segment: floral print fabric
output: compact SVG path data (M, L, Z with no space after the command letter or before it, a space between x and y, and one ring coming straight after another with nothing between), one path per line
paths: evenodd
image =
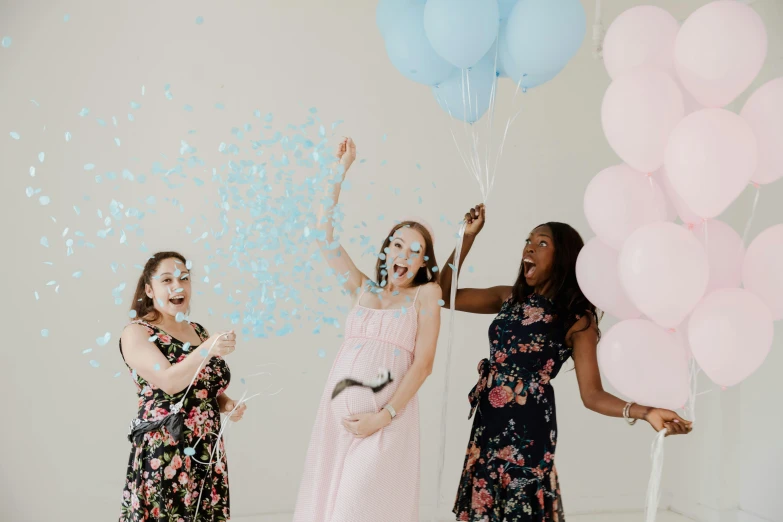
M184 426L181 442L175 442L165 428L147 433L140 444L132 444L122 497L120 522L162 521L169 522L196 522L196 511L198 522L220 522L229 520L229 491L226 459L222 439L218 440L221 422L217 397L224 392L230 381L230 372L224 360L213 356L203 367L183 402ZM184 391L176 395L169 395L146 381L129 368L136 384L139 398L138 420L153 421L164 417L183 396ZM151 340L173 365L180 362L196 347L180 341L154 325L136 321L147 328ZM210 336L200 324L190 323L203 343Z
M551 300L532 293L521 303L506 301L489 328L490 356L479 364L479 381L470 393L471 416L475 416L454 509L458 521L470 522L565 522L554 458L557 439L557 429L554 390L550 383L572 352L565 344L565 335L572 322L567 324L559 318Z

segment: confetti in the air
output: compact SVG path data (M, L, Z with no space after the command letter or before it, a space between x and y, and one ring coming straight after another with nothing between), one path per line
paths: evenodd
M0 43L0 46L1 44L3 48L8 48L11 46L12 42L12 38L8 36L5 36Z
M42 329L41 332L41 336L44 337L48 337L49 335L49 330L47 329Z
M204 19L202 16L198 16L195 21L195 22L197 25L201 25L204 23Z
M10 132L10 136L15 140L19 140L20 139L20 135L16 132L12 132L14 131Z

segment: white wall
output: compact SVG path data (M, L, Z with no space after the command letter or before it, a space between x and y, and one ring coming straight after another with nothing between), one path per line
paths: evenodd
M116 517L127 457L126 424L134 413L135 397L127 377L111 377L123 369L115 342L126 320L125 306L114 307L110 289L126 280L125 303L138 273L131 265L145 261L134 237L127 246L96 240L95 208L106 208L112 197L133 205L150 195L179 198L187 212L159 203L157 215L146 217L144 242L151 249L180 249L201 265L208 254L183 231L190 218L203 213L214 220L215 189L169 191L160 184L94 184L93 174L126 168L142 173L165 153L173 163L183 138L197 148L209 167L225 163L216 146L229 137L230 128L251 120L251 111L274 112L276 128L303 122L312 105L324 121L346 120L339 130L354 136L367 163L353 170L354 188L344 194L348 226L367 219L369 236L380 239L396 217L413 212L429 218L437 232L439 261L446 261L454 230L438 218L443 214L454 222L481 197L452 145L447 120L426 88L405 80L388 62L374 23L374 1L264 1L130 3L73 1L0 2L0 34L14 37L10 49L0 49L0 156L4 161L3 191L9 195L0 210L3 219L6 335L0 367L0 387L9 399L0 441L7 450L1 470L0 511L4 520L105 520ZM609 82L601 64L592 58L589 40L571 65L553 83L523 95L524 110L511 132L489 209L489 222L468 261L476 271L464 273L463 285L507 284L513 280L526 233L547 219L569 222L590 238L582 210L583 191L595 172L618 161L605 142L600 125L600 100ZM315 409L331 360L340 345L336 335L299 332L287 338L245 342L229 361L235 375L249 374L259 364L275 362L273 384L285 388L280 395L251 403L247 416L227 434L234 516L291 512ZM774 352L765 367L738 390L705 395L697 434L667 444L666 502L689 509L733 495L728 505L776 522L783 512L779 496L765 494L766 486L783 483L777 377L782 369L783 332L778 328ZM562 372L556 382L561 431L558 460L568 514L641 508L647 481L650 429L594 415L581 406L574 372ZM475 381L475 363L486 354L487 317L461 317L456 329L450 392L444 505L453 499L469 429L466 395ZM422 504L433 505L445 345L442 341L435 372L422 389ZM750 237L781 219L782 183L764 188ZM205 297L195 301L193 317L215 331L229 326L222 314L232 309L221 298ZM771 32L768 78L781 74L780 10L759 6ZM66 257L59 236L65 226L86 231L100 248ZM82 352L107 330L114 336L110 344L89 356L101 360L101 368L91 368ZM746 192L730 213L729 222L741 230L750 209L751 194ZM27 186L43 187L53 198L46 209L22 195ZM681 18L705 1L659 2ZM497 114L510 114L511 89L505 86L499 94ZM715 476L715 463L721 463L717 477L738 477L720 490L705 479ZM607 25L629 2L605 2ZM93 118L117 115L118 129L99 127ZM132 124L125 118L131 100L143 104ZM91 194L82 216L75 216L70 206ZM388 185L404 188L400 198L389 197ZM59 295L45 284L54 278L62 284ZM38 243L45 234L54 246L45 251ZM165 100L162 87L168 82L175 99ZM108 267L113 262L127 264L115 275ZM80 268L86 275L76 282L69 275ZM88 119L76 116L83 106L91 109ZM83 164L96 163L96 172L84 173ZM19 142L8 139L11 130L23 135ZM62 137L66 130L75 136L67 145ZM215 102L226 103L226 111L213 110ZM192 114L181 110L185 102L196 108ZM43 165L35 158L41 150L47 153ZM28 175L30 164L38 167L35 179ZM51 330L50 338L40 338L42 327ZM729 466L720 460L733 451Z

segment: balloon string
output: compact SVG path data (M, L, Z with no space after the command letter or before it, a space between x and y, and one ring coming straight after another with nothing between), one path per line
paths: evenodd
M689 368L690 382L688 402L688 417L691 422L695 423L696 417L696 397L702 394L697 393L699 368L696 360L691 354L691 359L689 363Z
M653 442L651 450L651 455L652 467L647 492L645 514L645 522L655 522L657 517L657 512L660 499L660 490L664 458L664 439L668 431L664 427L656 436Z
M448 335L446 346L446 367L444 375L443 396L440 431L440 445L437 466L436 501L433 522L437 522L440 505L445 459L449 387L452 349L455 321L455 307L460 257L467 222L463 222L460 227L456 244L454 260L452 271L452 283L450 295L450 305Z
M759 200L760 196L760 187L757 183L752 183L755 189L755 193L750 215L746 223L743 234L742 238L742 242L739 248L744 248L748 234L750 230L752 222L754 218Z

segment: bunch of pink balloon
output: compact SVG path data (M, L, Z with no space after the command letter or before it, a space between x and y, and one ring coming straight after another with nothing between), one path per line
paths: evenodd
M587 243L578 260L577 276L584 293L596 306L622 321L607 332L599 348L599 361L606 376L618 391L636 401L667 408L683 408L690 394L688 365L692 357L711 380L724 387L738 384L761 366L772 345L773 321L783 318L783 225L773 226L759 235L745 251L743 238L731 227L717 219L749 185L769 184L783 176L783 78L772 80L751 94L739 115L724 108L751 85L766 59L767 34L760 16L748 5L732 0L719 0L699 8L681 25L665 10L652 6L637 6L622 13L608 29L603 48L604 62L612 81L603 99L602 122L607 141L624 163L602 170L590 183L583 198L586 217L596 236ZM679 216L684 225L672 222Z

